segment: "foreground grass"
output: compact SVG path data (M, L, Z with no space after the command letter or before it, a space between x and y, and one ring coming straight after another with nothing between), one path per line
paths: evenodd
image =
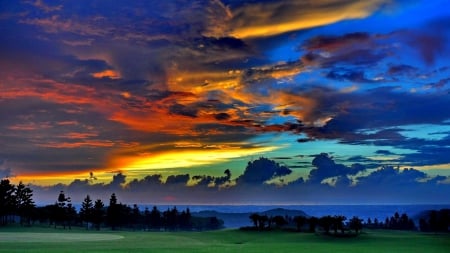
M58 233L63 234L65 239L71 233L76 239L79 233L89 233L93 235L107 234L123 236L123 239L112 240L60 242L61 241L50 242L43 240L39 242L10 242L0 241L0 252L43 252L47 253L58 252L319 252L343 252L347 253L356 252L373 253L388 252L404 252L413 253L417 252L438 253L445 253L450 252L450 235L392 231L367 231L357 238L334 238L321 235L302 233L280 232L265 232L228 230L205 232L116 232L106 231L94 232L76 229L70 231L61 229L41 228L1 228L0 232L15 233L21 233L28 232L41 234L43 239L47 235Z

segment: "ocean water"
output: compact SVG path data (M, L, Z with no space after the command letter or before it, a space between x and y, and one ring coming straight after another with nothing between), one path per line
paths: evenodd
M357 216L365 221L370 217L373 221L376 217L380 222L384 222L385 218L393 216L396 211L400 214L406 213L410 218L414 218L422 212L428 210L437 210L445 208L450 209L450 204L422 205L394 205L391 204L387 205L175 205L179 211L189 208L191 212L196 212L208 210L226 213L238 213L261 212L276 208L281 208L293 210L299 210L304 211L307 215L319 217L327 215L344 215L349 219L354 216ZM174 206L172 205L157 205L158 209L163 211Z

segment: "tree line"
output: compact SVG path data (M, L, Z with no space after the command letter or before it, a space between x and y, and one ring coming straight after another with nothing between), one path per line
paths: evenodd
M449 232L450 226L450 209L444 209L440 210L433 210L425 212L420 219L418 228L414 222L406 213L400 215L397 211L391 216L386 218L384 222L377 219L368 218L366 222L356 216L349 219L342 215L315 217L298 216L292 217L279 215L275 216L262 215L257 213L253 213L248 217L253 225L252 227L242 227L241 230L264 230L281 229L290 230L294 229L299 232L303 231L315 233L322 230L325 234L337 236L355 236L361 233L363 228L374 229L407 230L419 230L425 232Z
M328 235L342 236L357 235L360 233L363 227L362 219L360 219L356 216L352 217L347 223L343 222L348 219L344 216L338 215L333 216L329 215L323 216L319 218L313 216L309 217L303 216L296 216L292 217L279 215L275 216L261 215L257 213L252 213L249 217L254 227L242 227L241 230L257 230L261 231L263 230L282 229L291 230L293 229L298 232L302 232L302 231L315 233L319 227ZM354 234L350 231L354 231Z
M152 231L174 231L183 230L187 231L210 230L219 229L223 227L223 222L215 217L196 217L192 216L189 208L179 211L176 206L169 208L165 211L160 211L155 205L151 210L147 207L142 211L137 204L130 206L119 202L114 192L109 199L109 205L106 206L101 199L94 200L88 195L84 198L79 212L76 211L69 198L61 191L55 204L36 208L40 223L47 223L56 227L61 226L69 229L73 226L83 226L87 229L94 229L99 230L103 227L107 227L113 230L124 229Z
M43 224L47 224L56 228L59 227L71 229L74 226L83 226L87 229L95 229L99 230L107 227L113 230L119 229L148 230L158 231L162 230L169 231L184 230L191 231L219 229L223 227L223 221L215 217L195 217L191 215L189 208L179 211L175 206L164 211L160 211L155 205L150 211L147 207L142 211L136 203L132 206L120 203L113 192L109 200L109 205L105 205L101 199L93 200L88 194L84 199L78 213L70 198L62 190L59 194L54 204L37 207L33 200L33 190L21 183L17 185L11 184L7 178L0 181L0 225L4 226L15 222L19 219L21 225L25 225L30 226L36 223Z
M0 225L6 225L9 223L14 221L14 217L19 217L21 224L31 224L31 219L35 209L35 205L34 201L32 197L33 193L32 189L26 186L21 182L17 185L11 184L8 179L2 179L0 182Z

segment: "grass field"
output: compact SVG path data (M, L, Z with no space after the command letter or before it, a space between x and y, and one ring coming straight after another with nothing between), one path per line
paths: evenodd
M0 228L0 252L41 252L45 253L60 252L190 252L238 252L242 253L251 252L337 252L351 253L356 252L364 253L403 252L412 253L416 252L439 253L450 253L450 235L392 231L366 231L360 236L356 238L334 238L321 235L303 233L281 232L265 232L228 230L204 232L113 232L105 230L98 232L84 231L79 229L69 230L46 228Z

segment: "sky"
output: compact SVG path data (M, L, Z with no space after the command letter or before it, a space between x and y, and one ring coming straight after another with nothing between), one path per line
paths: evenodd
M106 1L21 0L0 2L0 178L9 178L14 184L21 181L33 187L37 203L53 203L62 189L76 201L80 201L88 194L106 201L113 192L125 203L258 204L282 204L449 203L450 178L450 10L446 0L350 0L278 1L236 0Z

